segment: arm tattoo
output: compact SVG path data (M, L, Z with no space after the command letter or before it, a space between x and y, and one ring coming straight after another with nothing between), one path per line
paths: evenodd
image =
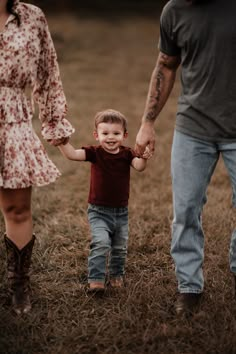
M161 53L159 56L158 61L153 73L152 77L145 111L146 111L145 116L145 120L151 122L155 121L156 117L163 107L168 97L173 85L175 78L175 74L180 62L180 57L171 57Z
M155 120L158 110L158 106L161 94L161 87L162 83L164 80L164 76L161 70L157 70L155 77L156 82L155 85L155 89L154 96L151 92L150 97L150 106L148 112L146 116L146 120L151 121Z

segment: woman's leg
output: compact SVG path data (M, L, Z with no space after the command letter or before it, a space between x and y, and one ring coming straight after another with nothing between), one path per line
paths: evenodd
M32 226L31 203L31 197L32 187L17 189L0 189L0 208L3 214L6 230L7 237L17 246L19 250L23 248L32 238Z
M6 228L5 242L7 253L7 265L9 286L12 297L12 302L14 310L17 314L26 313L31 309L30 297L29 296L30 285L29 272L33 247L34 245L35 237L32 233L31 201L31 187L28 188L12 190L8 189L0 189L0 206L4 217Z

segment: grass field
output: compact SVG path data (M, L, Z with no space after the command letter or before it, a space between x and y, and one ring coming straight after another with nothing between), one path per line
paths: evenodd
M8 299L5 275L5 251L2 239L0 246L0 354L116 354L195 354L236 354L236 311L232 278L229 271L228 254L230 238L235 222L235 215L231 206L231 187L224 165L220 160L208 191L208 202L204 210L203 219L205 234L205 260L204 264L205 290L203 302L199 313L190 320L176 318L173 309L176 293L176 282L173 263L170 254L172 207L170 168L170 154L179 85L178 81L166 106L161 114L157 126L157 152L143 173L132 171L130 199L130 236L126 275L127 286L119 292L109 291L102 297L98 298L88 294L85 289L89 243L89 233L86 213L90 164L67 161L60 155L59 150L44 143L49 155L63 174L54 185L35 189L33 195L33 209L35 230L37 241L33 258L32 273L33 311L27 316L17 318L11 311ZM77 147L92 143L93 117L97 111L107 108L118 109L127 116L129 123L129 145L133 147L144 107L150 77L157 55L158 25L159 14L127 15L106 13L96 16L87 14L47 16L58 54L62 78L69 107L68 118L77 130L70 141ZM40 136L40 123L35 118L34 125ZM1 219L1 229L4 233L4 226Z

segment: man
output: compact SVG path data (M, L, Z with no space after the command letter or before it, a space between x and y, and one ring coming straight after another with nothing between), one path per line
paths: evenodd
M204 253L204 238L201 221L201 215L203 206L206 201L206 190L220 155L221 154L230 176L234 193L233 202L236 207L236 54L236 23L235 19L236 7L236 0L208 0L202 1L170 0L163 9L160 20L160 30L159 55L151 78L149 91L140 129L136 141L136 151L141 155L147 145L154 152L155 140L154 122L165 104L174 85L177 69L181 63L181 80L182 88L178 103L177 116L172 148L171 163L173 194L174 216L172 228L172 237L171 254L175 263L179 294L177 300L175 308L177 314L192 313L196 308L200 301L204 285L202 266ZM236 231L233 232L231 241L230 250L230 268L235 278L236 272Z

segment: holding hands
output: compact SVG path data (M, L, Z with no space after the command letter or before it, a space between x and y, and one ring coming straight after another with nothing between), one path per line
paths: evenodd
M70 138L71 137L64 137L57 139L53 139L47 140L48 143L54 146L64 145L68 143Z
M140 128L136 138L135 151L139 156L145 159L149 159L153 156L155 149L155 135L154 124L151 122L149 122L145 121L147 122L143 122Z
M146 160L149 160L153 155L153 151L152 153L149 147L150 146L146 146L145 150L144 151L143 155L139 156L142 158Z

